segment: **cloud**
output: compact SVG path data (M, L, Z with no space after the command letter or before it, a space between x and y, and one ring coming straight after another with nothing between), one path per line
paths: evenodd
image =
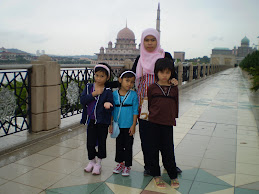
M208 39L208 40L213 42L216 41L222 41L225 39L221 36L213 36Z
M36 44L43 43L47 42L49 39L47 36L40 34L26 32L20 31L0 31L0 37L4 39L2 40L12 40L13 42L17 41L18 42L20 41L30 43Z

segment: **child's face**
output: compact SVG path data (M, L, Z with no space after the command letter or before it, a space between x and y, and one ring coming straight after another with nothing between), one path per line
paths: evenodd
M133 88L135 81L135 77L130 77L132 78L119 78L119 82L121 83L121 88L127 91Z
M144 46L145 50L149 52L153 52L156 48L157 46L157 41L155 37L151 35L149 35L145 37L144 40Z
M164 82L164 83L168 82L169 78L170 80L171 75L171 71L168 69L166 69L162 71L158 71L158 75L157 75L160 82Z
M104 85L107 80L109 79L105 72L101 71L97 71L97 73L96 71L94 76L95 80L95 83L99 85Z

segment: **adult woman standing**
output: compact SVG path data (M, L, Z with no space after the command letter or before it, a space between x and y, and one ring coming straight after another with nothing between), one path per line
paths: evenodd
M166 58L173 59L170 53L166 52L161 48L160 43L160 36L157 30L152 28L147 28L149 29L144 30L141 37L140 56L137 57L133 65L132 69L136 74L136 84L139 102L140 104L147 95L147 87L155 82L155 77L154 72L155 62L160 58ZM149 142L151 138L149 133L150 123L148 120L139 119L139 128L141 143L144 159L145 166L144 167L144 175L150 175L150 151ZM178 85L178 82L175 77L171 81L173 85ZM181 174L181 171L177 166L177 172Z

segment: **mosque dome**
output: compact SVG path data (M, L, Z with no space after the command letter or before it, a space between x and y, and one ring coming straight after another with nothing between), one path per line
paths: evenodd
M250 40L245 36L241 41L241 44L245 44L249 45Z
M135 40L135 36L133 32L133 31L126 27L124 28L118 32L117 37L117 39L128 39Z

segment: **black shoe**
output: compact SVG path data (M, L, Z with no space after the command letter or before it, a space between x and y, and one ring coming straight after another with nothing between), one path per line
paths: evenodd
M150 170L144 170L144 176L151 176L151 174Z
M177 174L181 174L182 172L182 170L178 167L176 167Z

